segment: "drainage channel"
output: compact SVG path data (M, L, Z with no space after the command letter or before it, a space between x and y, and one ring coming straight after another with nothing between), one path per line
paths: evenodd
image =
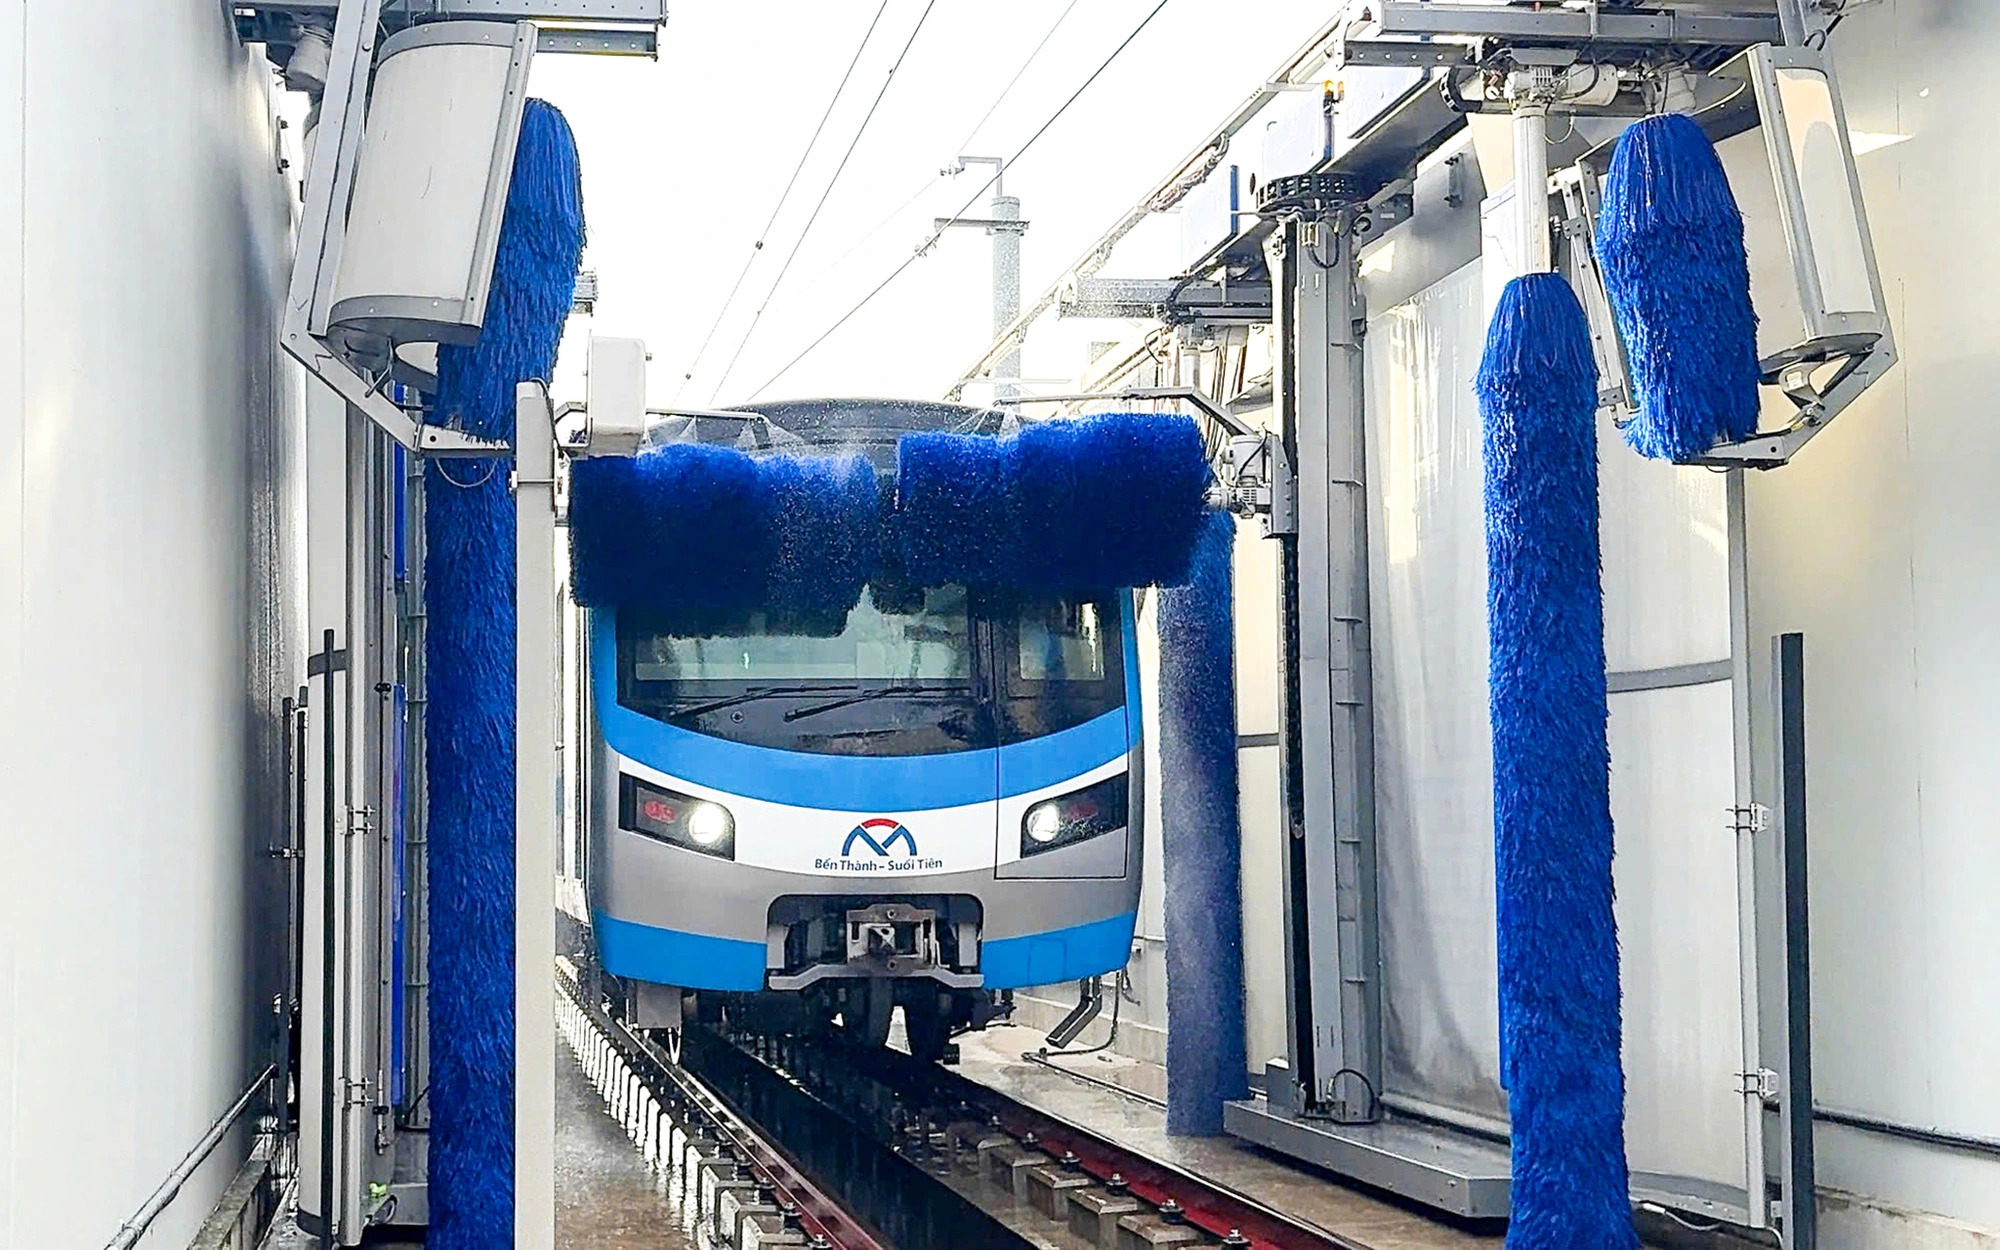
M687 1194L704 1245L741 1250L766 1247L807 1247L813 1250L929 1250L933 1247L972 1250L1016 1250L1025 1245L1051 1250L1047 1242L1023 1238L887 1145L871 1139L785 1076L704 1031L690 1030L682 1053L675 1057L584 1001L573 981L558 972L558 1025L611 1113L650 1163L685 1177Z
M864 1140L931 1179L1012 1230L1018 1241L1052 1250L1091 1247L1125 1250L1216 1246L1260 1250L1368 1250L1363 1244L1312 1226L1180 1168L1157 1162L943 1068L892 1050L853 1045L839 1038L689 1031L685 1061L726 1094L755 1087L791 1091L785 1097L810 1101L828 1111L835 1154ZM955 1228L947 1235L901 1243L908 1247L989 1245L962 1237Z

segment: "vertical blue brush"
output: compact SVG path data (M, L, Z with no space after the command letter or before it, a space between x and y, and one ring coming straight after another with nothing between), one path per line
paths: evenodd
M1512 1209L1508 1250L1633 1250L1638 1244L1630 1217L1623 1125L1619 967L1613 910L1612 853L1595 420L1597 378L1584 313L1564 278L1537 273L1509 283L1493 316L1476 386L1484 420L1501 1043L1512 1122Z
M1163 590L1160 603L1160 745L1168 1015L1167 1055L1167 1132L1178 1135L1220 1135L1224 1101L1248 1097L1241 912L1239 788L1233 640L1232 559L1235 520L1226 513L1212 512L1202 521L1188 584Z
M1614 317L1627 346L1637 415L1623 430L1629 445L1645 456L1687 462L1720 441L1738 441L1755 433L1759 407L1755 312L1752 307L1742 219L1713 146L1696 123L1682 114L1642 118L1620 136L1603 188L1596 247Z
M431 1127L428 1182L430 1250L486 1250L512 1245L514 1133L515 508L508 486L510 462L431 460L426 468L427 750L430 917ZM575 140L558 110L531 100L524 114L483 329L475 346L440 348L438 390L428 419L486 438L513 438L516 383L551 376L584 241Z

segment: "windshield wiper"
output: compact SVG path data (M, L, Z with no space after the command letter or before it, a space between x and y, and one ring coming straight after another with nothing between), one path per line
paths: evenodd
M967 693L966 687L931 684L911 684L879 688L820 704L789 710L783 714L783 721L789 722L860 703L894 695Z
M760 687L706 702L683 707L671 707L669 715L676 717L692 717L772 696L785 695L814 694L830 690L853 689L853 683L822 683L813 685L783 685Z

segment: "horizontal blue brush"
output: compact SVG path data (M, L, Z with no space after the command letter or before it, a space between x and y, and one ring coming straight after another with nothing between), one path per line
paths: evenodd
M951 583L992 584L1001 580L1005 567L1003 545L1010 537L1018 510L1012 494L1006 439L924 431L905 435L898 442L895 528L904 572L913 584L935 586Z
M573 598L584 606L633 608L673 631L692 635L713 632L757 609L806 618L845 618L875 567L880 489L872 466L858 457L761 455L712 444L679 442L631 457L584 458L571 468L570 532Z
M1685 462L1703 454L1719 441L1738 441L1754 434L1759 410L1756 319L1751 300L1742 218L1713 145L1692 118L1671 114L1640 119L1620 136L1602 191L1596 247L1614 317L1626 344L1637 414L1623 429L1628 444L1645 456Z
M1111 414L1070 420L1028 423L1009 438L935 433L904 435L898 450L898 524L902 556L910 576L921 584L963 583L1000 585L1026 593L1053 594L1124 586L1173 585L1184 582L1209 509L1204 496L1211 476L1199 427L1188 417Z

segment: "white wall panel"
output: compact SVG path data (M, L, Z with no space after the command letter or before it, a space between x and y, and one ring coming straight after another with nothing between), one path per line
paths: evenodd
M23 651L23 532L19 524L24 498L25 413L22 382L24 318L22 283L23 117L25 106L25 7L16 4L0 7L0 710L0 819L24 811L23 771L29 724L17 707L25 663ZM0 883L0 1245L11 1245L17 1203L16 1160L22 1148L11 1113L20 1079L14 1039L22 1026L17 1000L25 930L21 923L19 862ZM13 836L0 831L0 847L11 852ZM18 815L0 827L18 825Z
M2000 7L1947 0L1894 0L1853 14L1831 40L1852 130L1872 137L1858 163L1903 362L1783 471L1751 477L1748 498L1756 693L1768 693L1768 636L1789 629L1805 633L1815 1075L1819 1101L1906 1123L2000 1137L2000 1069L1992 1061L2000 1024L2000 983L1991 958L2000 940L2000 774L1994 748L2000 693L2000 427L1993 422L1993 379L2000 364L2000 318L1993 295L2000 259L1992 209L2000 190L1990 131L2000 94L1990 63L2000 44ZM2000 1163L1822 1127L1821 1183L2000 1230Z
M1614 673L1728 660L1730 655L1725 480L1722 474L1645 459L1632 452L1609 422L1600 422L1600 541L1603 565L1606 665Z
M1621 981L1624 989L1623 1057L1627 1083L1626 1134L1629 1167L1635 1172L1694 1179L1742 1193L1745 1173L1743 1100L1736 1085L1742 1057L1735 835L1726 822L1735 791L1732 683L1726 682L1614 694L1610 698L1611 795L1617 849L1614 864Z
M28 0L0 17L0 65L10 44L24 51L16 90L0 68L0 106L16 112L0 157L0 264L20 267L0 285L26 316L0 322L8 394L0 408L9 493L0 524L0 583L9 605L0 721L15 727L4 762L5 960L12 1017L0 1016L0 1052L12 1057L12 1098L0 1106L0 1245L60 1249L103 1245L269 1056L270 912L275 692L296 678L279 670L295 624L280 608L286 441L267 424L291 409L274 355L277 286L287 262L288 204L272 150L267 68L236 45L225 8L203 0L123 6L117 15L56 0ZM232 1142L187 1187L144 1244L183 1246L242 1155Z

